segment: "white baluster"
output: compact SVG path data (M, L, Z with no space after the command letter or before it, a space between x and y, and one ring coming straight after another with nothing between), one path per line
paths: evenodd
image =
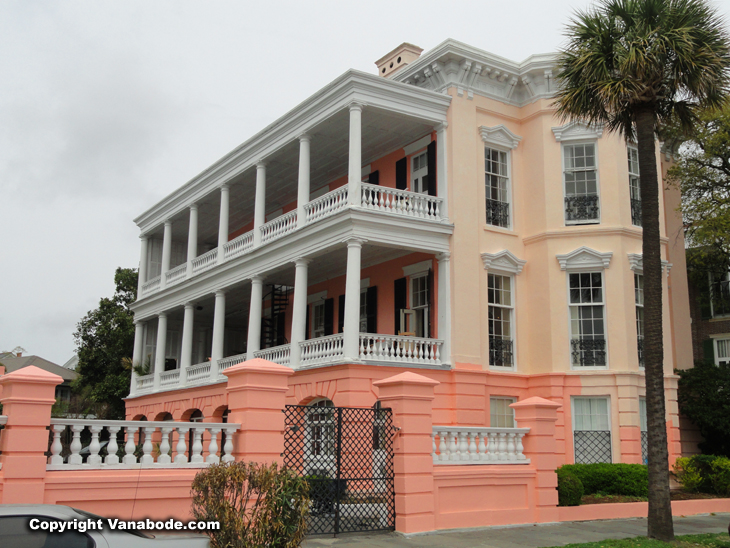
M109 442L107 446L107 455L104 460L104 463L108 465L115 465L119 464L119 458L117 454L118 449L117 435L121 428L121 426L108 426L107 429L109 433Z
M449 459L453 461L460 460L459 449L459 445L457 442L458 434L451 432L449 432L449 440L450 452Z
M469 442L469 455L471 461L479 461L479 456L477 450L476 438L477 434L476 432L468 432Z
M507 436L507 460L511 461L516 460L515 443L515 434L510 432Z
M208 428L208 432L210 433L210 443L208 449L208 455L205 462L212 464L216 464L220 462L220 457L218 454L217 436L221 430L220 428Z
M81 443L80 438L81 433L84 428L83 425L72 425L71 427L73 434L73 438L70 447L71 453L68 458L68 464L76 465L80 465L83 461L82 457L79 453L82 447Z
M154 464L154 458L152 454L153 448L152 439L152 435L155 430L155 427L143 427L142 430L144 434L144 441L142 449L143 450L143 454L140 460L141 464L145 465Z
M459 433L459 442L460 460L465 461L470 460L468 434L468 432L463 431Z
M89 447L90 454L87 460L87 464L92 465L97 465L101 464L101 458L99 455L100 448L99 438L99 434L104 426L98 425L91 425L90 429L92 437Z
M499 459L498 451L499 451L498 447L497 434L495 433L488 433L488 460L495 461Z
M170 435L173 429L172 427L162 427L161 430L161 440L159 448L160 453L158 457L157 462L161 464L167 464L171 463L171 457L169 453L171 449L170 440Z
M439 431L439 435L440 441L439 446L440 460L445 461L449 460L449 451L446 440L448 433L444 431Z
M174 464L184 464L188 462L187 451L186 435L189 430L182 428L177 428L178 440L176 447L176 454L174 460Z
M486 435L483 431L479 435L479 443L478 447L479 459L480 461L484 461L488 460L487 447L485 440Z
M499 460L508 460L507 450L506 433L498 433L498 446Z
M225 463L232 462L236 459L235 458L232 453L233 453L233 437L236 432L236 428L226 428L225 431L226 435L226 439L223 450L224 450L224 454L221 460Z
M51 451L50 464L56 465L59 464L63 464L63 457L61 456L62 448L62 444L60 438L61 434L65 431L67 425L59 424L53 424L53 441L51 447Z
M201 438L204 428L197 427L193 429L194 435L194 439L192 449L192 457L190 462L195 463L203 463L204 461L202 454L203 447Z
M125 455L123 458L123 464L134 464L138 461L134 454L136 447L135 440L134 440L138 427L126 427L126 434L127 438L125 446Z
M526 460L526 457L523 452L524 448L522 440L524 436L524 433L518 433L516 437L516 451L517 455L516 456L517 460Z

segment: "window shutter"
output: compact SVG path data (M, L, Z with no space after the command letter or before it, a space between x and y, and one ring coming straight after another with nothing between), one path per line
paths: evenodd
M329 298L324 301L324 332L325 336L333 334L334 318L334 298Z
M428 287L428 332L425 336L429 338L433 336L433 326L435 325L434 316L435 311L434 302L434 276L433 269L429 269L427 281Z
M310 331L311 306L312 305L307 305L306 311L305 332L305 340L309 339L311 338Z
M370 173L368 181L370 183L368 184L379 185L379 171L375 171L371 173Z
M428 195L433 196L437 196L437 178L436 149L436 141L431 141L427 148L428 181Z
M396 162L396 189L406 190L407 186L407 158L404 157Z
M704 359L713 363L715 363L714 348L714 343L713 339L705 339L702 344Z
M700 306L701 318L706 320L711 319L712 315L711 302L711 282L708 275L708 282L705 284L699 284L699 298Z
M344 330L344 325L345 303L345 294L339 296L338 303L338 332L343 334Z
M394 303L395 313L394 334L397 335L400 328L400 310L407 308L407 281L405 277L394 280Z
M377 286L372 287L368 287L366 293L366 302L367 324L367 333L377 333Z

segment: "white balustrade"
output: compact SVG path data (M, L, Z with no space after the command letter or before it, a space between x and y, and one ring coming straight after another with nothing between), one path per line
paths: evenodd
M192 266L193 274L197 274L208 270L212 268L217 265L218 248L214 248L206 253L197 257L192 260Z
M340 333L300 342L301 354L301 365L306 365L332 362L344 358L344 335Z
M360 333L359 353L361 360L381 362L391 362L419 364L440 365L441 348L443 344L442 340L405 336Z
M260 227L261 233L261 242L264 243L277 239L293 231L297 228L297 210L293 210L268 222Z
M146 375L137 377L137 393L147 392L152 390L154 386L154 374L150 374Z
M443 205L443 199L438 197L380 186L362 183L361 188L361 207L365 209L386 212L409 217L440 221L442 217L441 212Z
M526 464L530 462L523 453L522 439L529 432L529 428L508 428L441 426L433 426L432 433L432 454L434 464L462 465L467 464Z
M166 286L168 287L182 281L186 278L187 272L187 263L184 263L171 269L165 273Z
M180 372L179 368L174 370L165 371L160 374L160 386L162 387L176 385L178 384L180 376Z
M305 204L304 208L306 212L306 224L314 222L332 215L347 208L348 206L348 186L344 185Z
M161 421L110 421L79 419L51 419L52 441L50 445L50 455L47 470L119 468L201 468L217 462L233 462L233 436L240 428L240 424ZM81 439L82 431L89 429L91 440L87 448L82 447ZM225 432L225 441L222 456L219 452L219 441L221 431ZM65 452L63 441L70 437L72 441ZM203 439L207 440L207 455L203 455ZM192 447L187 447L191 430L193 439ZM160 443L154 442L157 436ZM123 456L120 462L120 452Z
M232 366L242 362L246 361L247 354L243 353L245 354L240 354L223 358L218 361L218 365L219 377L226 378L222 371L224 371Z
M282 365L290 365L290 345L286 344L254 352L253 355L254 358L260 358Z
M212 365L210 361L207 361L202 363L192 365L187 368L187 380L189 384L198 383L206 381L210 378L211 370Z
M159 290L161 286L161 275L151 279L143 283L141 287L141 294L145 295Z
M247 253L253 249L253 231L248 232L239 236L224 244L224 260L229 260Z

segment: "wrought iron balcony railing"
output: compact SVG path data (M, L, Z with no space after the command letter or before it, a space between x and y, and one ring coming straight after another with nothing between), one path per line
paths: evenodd
M574 366L606 366L606 341L602 338L578 338L571 340L571 344L572 362Z
M637 341L638 361L640 367L644 367L644 338L641 336L637 336Z
M640 227L642 226L642 204L641 199L631 198L631 207L632 225Z
M566 221L589 221L598 220L600 212L598 195L573 195L565 197L565 215Z
M509 204L504 202L487 198L486 201L486 222L490 225L508 228L510 223L509 216Z
M494 366L509 367L513 367L513 341L509 339L505 339L491 336L489 340L489 353L490 365Z

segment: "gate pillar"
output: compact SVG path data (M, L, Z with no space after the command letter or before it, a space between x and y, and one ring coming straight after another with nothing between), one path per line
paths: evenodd
M416 373L405 372L398 375L374 382L379 392L378 397L383 407L392 409L394 425L397 429L393 445L394 457L396 530L403 533L431 531L435 529L434 487L433 477L432 432L433 423L432 414L434 388L438 382Z
M284 449L284 429L285 419L283 411L285 407L285 396L288 389L288 379L294 372L291 368L261 359L253 359L234 366L223 372L228 378L227 390L229 414L228 422L241 424L241 428L233 437L233 455L236 460L245 460L263 463L282 462L281 455Z

